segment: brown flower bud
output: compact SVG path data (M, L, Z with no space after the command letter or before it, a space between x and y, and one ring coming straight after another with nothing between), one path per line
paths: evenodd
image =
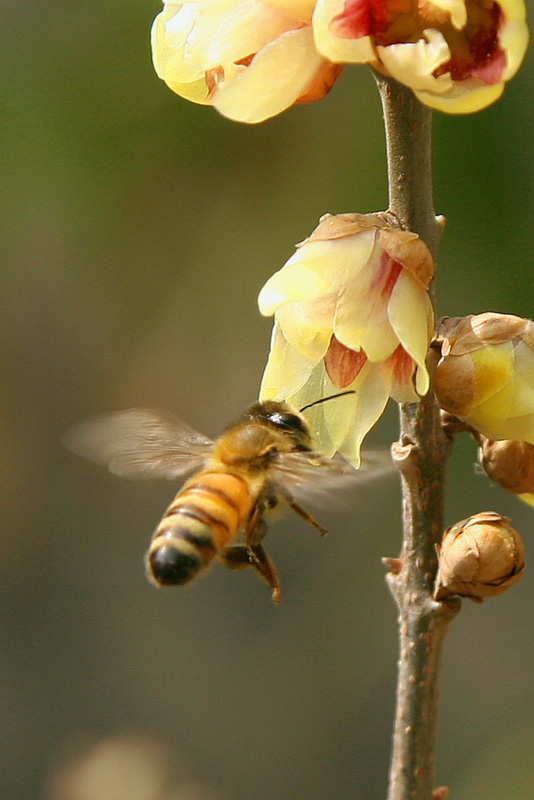
M444 600L454 595L466 597L480 603L486 597L499 595L519 579L525 567L523 542L520 536L511 526L508 519L495 512L481 512L452 526L445 531L441 546L437 546L439 564L434 595L434 600Z
M511 440L505 440L493 441L481 435L479 439L480 446L478 453L479 462L489 479L501 485L505 490L518 495L534 493L534 445L526 442Z

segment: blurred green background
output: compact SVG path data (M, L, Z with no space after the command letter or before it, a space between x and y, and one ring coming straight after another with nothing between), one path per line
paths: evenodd
M348 68L325 101L290 111L258 127L243 127L175 97L152 71L147 35L158 1L0 0L1 203L1 353L0 417L3 433L0 610L0 798L6 800L121 800L120 790L104 783L87 795L58 779L72 759L105 738L140 736L166 751L173 798L184 800L376 800L386 794L396 659L395 608L384 586L380 557L399 550L399 493L394 476L337 509L337 501L317 516L332 532L325 541L295 518L274 524L268 543L281 575L285 603L273 608L266 588L251 574L235 574L218 567L189 590L156 591L144 578L142 557L149 538L175 486L121 481L63 451L59 438L70 425L94 413L138 405L171 409L211 436L255 399L268 348L270 325L256 310L257 291L326 212L381 210L387 205L383 132L377 92L367 68ZM434 116L435 208L449 219L439 258L439 313L460 314L490 310L533 316L532 252L534 243L534 62L532 55L497 105L473 117ZM451 800L517 800L531 797L534 780L533 579L530 570L509 593L481 606L466 602L446 644L441 696L437 781L451 786ZM534 512L475 474L473 444L461 440L451 463L447 523L490 508L510 516L531 550ZM139 779L128 800L168 800L171 788L145 789ZM391 408L372 439L387 446L395 436L396 413Z

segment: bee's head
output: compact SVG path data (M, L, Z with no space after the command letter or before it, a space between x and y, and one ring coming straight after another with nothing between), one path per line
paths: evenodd
M297 410L290 407L287 403L269 400L254 404L245 411L242 420L246 420L262 422L291 437L296 449L304 449L309 450L311 446L311 438L308 423L302 414Z

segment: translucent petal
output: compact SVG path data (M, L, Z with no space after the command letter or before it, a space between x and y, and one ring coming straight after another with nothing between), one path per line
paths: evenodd
M313 28L317 48L330 61L342 63L368 63L377 60L376 52L370 35L356 38L348 38L336 35L333 20L345 10L345 0L318 0L313 16Z
M281 112L290 106L304 93L323 63L323 59L315 48L311 27L286 32L268 44L256 55L251 64L231 81L226 83L215 95L213 105L222 114L237 121L252 123L258 123Z
M354 382L346 388L355 390L355 394L344 397L342 403L324 403L324 412L326 425L335 448L340 452L357 468L360 463L360 451L364 438L383 413L388 399L388 395L383 386L378 366L368 363L360 373Z
M295 394L289 398L290 404L298 408L335 393L336 389L330 382L325 372L324 365L321 361L313 370L306 384ZM319 452L328 457L332 456L336 450L329 433L324 418L324 409L329 403L323 403L306 410L305 415L309 422L314 446Z
M285 305L277 312L276 320L288 343L304 356L317 362L324 356L329 345L332 334L333 306L328 297L323 297L313 303L290 303Z
M317 362L306 358L289 345L279 327L275 324L272 335L270 352L268 360L263 376L260 389L260 400L272 399L277 400L284 400L297 392L308 380Z
M438 67L450 60L451 55L449 47L441 32L434 29L428 29L423 32L424 37L413 43L402 43L377 47L377 52L381 62L390 74L394 78L418 92L424 91L442 95L452 89L453 83L449 73L445 73L436 78L433 73Z
M428 334L429 326L429 317L433 320L432 308L426 291L413 277L407 270L403 270L399 276L391 294L388 306L389 320L397 336L403 347L419 366L424 367L430 342Z

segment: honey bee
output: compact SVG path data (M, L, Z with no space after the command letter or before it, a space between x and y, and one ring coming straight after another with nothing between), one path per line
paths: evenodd
M130 409L81 423L66 436L66 445L76 454L106 466L114 473L127 477L161 477L173 479L194 471L170 503L155 531L145 558L147 577L158 586L186 584L204 571L216 557L231 569L254 568L271 589L273 602L281 601L280 585L275 567L262 543L267 527L265 515L281 503L288 505L294 512L324 535L328 532L296 501L303 497L328 497L332 490L371 475L370 469L357 471L339 456L328 458L313 450L309 426L302 412L316 402L296 411L284 402L267 401L254 403L214 441L197 432L184 422L149 410ZM376 453L367 460L372 471L384 471L386 453ZM243 542L235 543L240 533Z

